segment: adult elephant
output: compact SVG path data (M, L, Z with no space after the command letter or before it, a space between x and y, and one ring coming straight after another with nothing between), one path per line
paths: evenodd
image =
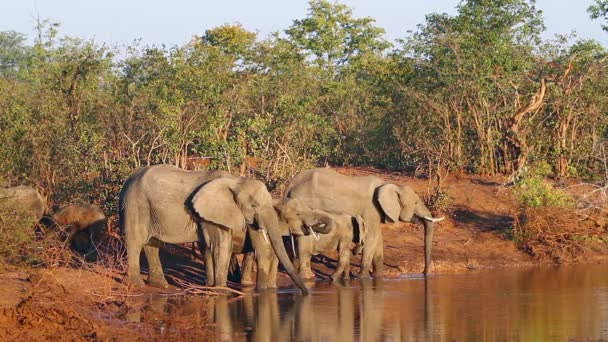
M22 210L28 215L32 217L37 221L40 220L47 210L46 202L39 192L34 188L27 186L14 186L16 187L0 188L0 202L7 201L13 201L18 207L18 209Z
M128 282L134 286L140 287L144 284L140 274L139 256L143 247L149 266L149 284L158 287L167 287L159 256L158 241L170 243L183 243L200 241L200 229L204 229L206 223L221 227L217 241L221 244L214 249L212 257L215 271L214 285L218 286L223 283L218 281L220 275L226 274L232 250L232 230L246 230L246 224L265 231L276 255L292 279L305 295L309 292L297 274L283 246L277 216L273 208L271 196L263 183L259 181L236 177L225 171L186 171L170 165L157 165L143 168L132 174L127 180L120 192L119 199L119 212L121 229L125 237L128 263Z
M381 276L383 269L383 246L382 233L380 227L381 220L384 218L394 222L402 221L407 222L423 222L425 230L425 239L424 246L425 262L424 275L428 274L431 263L431 254L434 224L444 218L433 218L431 213L414 191L408 186L392 184L374 176L348 176L340 174L330 168L318 168L304 171L295 176L286 191L286 197L300 200L304 205L334 213L344 213L354 216L362 216L367 229L367 235L363 252L361 270L359 274L359 278L369 278L372 265L374 276Z

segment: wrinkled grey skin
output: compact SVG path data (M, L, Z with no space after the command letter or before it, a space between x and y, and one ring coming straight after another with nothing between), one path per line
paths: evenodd
M383 243L380 223L383 218L393 222L401 221L408 222L423 222L425 230L425 265L424 274L428 274L431 263L431 252L434 229L431 213L422 201L410 187L388 183L378 177L370 176L350 176L342 175L329 168L320 168L304 171L295 176L288 188L286 194L286 198L299 199L304 205L332 213L345 213L355 217L359 216L363 218L367 229L365 248L363 248L362 265L358 278L369 278L372 265L374 277L382 277L383 267Z
M299 199L290 199L286 198L275 204L275 208L278 212L281 223L287 224L292 231L299 229L304 230L321 226L327 228L320 234L301 235L297 237L297 265L300 276L304 279L311 279L316 278L311 268L310 261L312 255L338 250L339 256L337 268L331 276L332 281L342 278L350 280L350 260L353 241L359 250L364 244L366 232L365 225L361 216L354 217L347 214L332 214L319 209L312 209L302 204ZM354 242L355 232L357 238Z
M226 286L231 254L246 253L252 258L250 268L252 268L254 259L257 265L256 289L261 290L277 287L276 283L278 264L279 260L276 256L274 252L268 236L264 237L264 232L260 229L255 229L249 226L244 230L231 230L226 235L226 229L219 225L207 222L204 222L202 231L203 235L202 247L205 263L208 286ZM250 275L244 285L254 285ZM228 252L223 252L226 246L230 246ZM248 235L250 243L245 242ZM228 259L223 258L226 255Z
M34 188L27 186L15 186L17 187L0 188L0 201L13 201L21 208L37 220L40 220L47 210L46 202L39 192Z
M232 232L244 231L247 225L254 225L266 231L272 248L288 273L305 295L309 292L297 274L283 246L279 230L278 218L272 206L272 200L264 184L258 181L236 177L224 171L187 171L168 165L157 165L142 168L131 175L121 190L119 198L120 225L125 238L127 249L129 283L137 287L144 286L140 273L139 256L143 247L150 269L149 284L158 287L168 287L159 258L158 241L170 243L183 243L199 241L199 226L202 221L202 232L210 237L207 245L210 249L205 259L213 264L213 276L209 277L217 287L225 283L228 266L232 251ZM206 223L218 226L205 232Z
M282 236L302 236L309 235L313 233L322 234L330 233L334 227L333 221L329 214L319 212L315 213L309 208L299 205L300 201L288 201L284 199L273 199L273 206L279 218L279 223L280 231ZM251 252L247 252L243 260L241 284L247 286L253 284L252 277L254 254ZM276 280L278 265L278 259L273 255L271 255L270 266L269 283L276 284ZM260 254L256 249L256 254Z

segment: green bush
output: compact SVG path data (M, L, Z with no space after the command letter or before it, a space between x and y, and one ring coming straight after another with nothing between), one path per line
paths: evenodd
M517 200L522 208L544 208L548 207L559 208L569 208L573 207L575 203L573 197L565 190L557 188L545 178L551 173L551 168L548 164L543 162L526 171L515 183L515 192Z
M26 264L35 264L40 262L41 249L36 241L35 230L36 220L22 210L21 210L17 204L11 201L2 200L0 203L0 263L17 265Z

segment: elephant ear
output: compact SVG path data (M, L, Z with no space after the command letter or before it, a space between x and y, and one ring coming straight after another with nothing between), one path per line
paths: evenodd
M315 209L311 211L310 218L305 218L304 223L314 230L325 230L329 232L335 229L336 222L333 216L321 210Z
M384 184L377 189L377 199L380 206L382 210L389 219L393 222L398 222L400 214L401 208L398 192L398 187L393 184Z
M235 196L231 189L235 184L236 180L228 178L218 178L207 183L200 187L194 194L191 201L193 210L201 219L232 229L245 229L245 219L241 210L236 203Z

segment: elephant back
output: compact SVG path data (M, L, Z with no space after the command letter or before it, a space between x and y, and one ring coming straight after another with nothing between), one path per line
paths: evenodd
M26 212L38 220L46 213L47 209L46 202L40 193L34 188L27 186L15 186L17 187L3 188L0 189L0 201L12 201L15 203Z

